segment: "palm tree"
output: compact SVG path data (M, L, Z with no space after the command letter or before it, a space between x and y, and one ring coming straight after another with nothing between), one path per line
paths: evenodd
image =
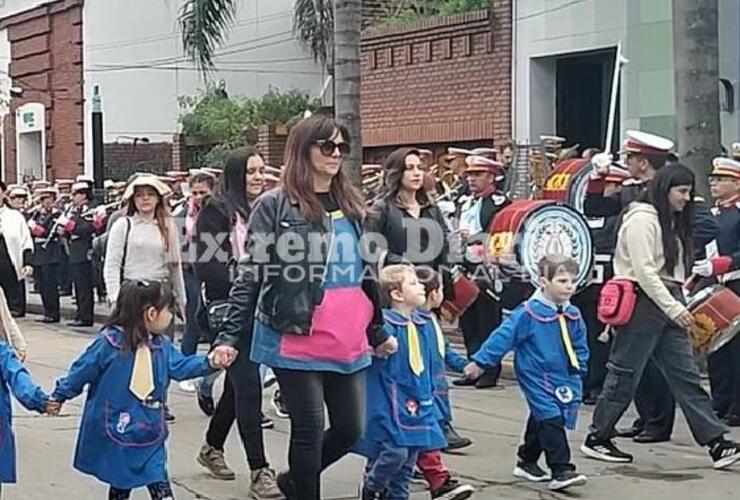
M695 172L697 178L696 183L697 191L705 196L709 194L707 172L713 158L721 153L719 94L718 4L718 0L673 0L673 23L676 118L678 133L677 139L681 160Z
M351 178L357 186L361 186L362 145L361 134L360 101L361 70L360 63L361 28L362 16L361 8L362 0L335 0L334 41L335 116L348 127L352 140L352 149L346 164Z
M205 76L215 69L213 60L216 50L225 40L230 25L234 22L238 0L186 0L180 11L178 20L182 34L182 42L185 53Z
M332 60L334 39L334 15L333 0L296 0L294 8L294 15L293 30L297 37L304 47L310 51L315 61L325 65L330 74L333 70Z

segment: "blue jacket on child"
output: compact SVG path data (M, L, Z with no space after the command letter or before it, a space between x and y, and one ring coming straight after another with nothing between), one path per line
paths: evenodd
M563 306L570 342L578 362L578 370L573 369L568 357L561 333L556 305L542 296L538 290L530 299L515 309L507 319L492 333L472 359L482 368L489 368L498 364L506 353L513 349L515 354L514 362L517 379L533 416L537 421L563 417L567 428L574 428L582 394L582 377L586 372L589 357L585 325L578 308L567 303Z
M468 361L451 347L448 340L442 333L438 320L431 311L420 309L418 312L421 317L425 318L425 333L431 341L433 353L433 365L432 370L434 386L434 396L435 402L441 415L441 423L448 424L452 421L452 412L449 397L449 385L446 378L446 367L461 374Z
M426 318L415 312L411 319L416 327L421 365L423 368L417 376L412 369L413 341L410 349L408 330L409 319L394 310L383 310L384 329L387 334L396 337L399 347L397 352L387 358L374 358L371 366L366 373L366 423L366 429L363 437L355 447L355 451L371 459L377 455L377 444L389 442L398 447L412 448L418 451L437 450L446 447L446 441L439 425L441 416L434 400L434 386L432 377L435 361L434 342L425 327Z
M15 442L12 424L12 410L10 396L11 392L25 408L41 412L45 410L48 398L41 388L33 382L30 375L15 354L13 350L7 343L0 341L0 483L16 483L15 452Z
M51 399L65 401L79 395L89 383L89 388L80 426L74 461L75 468L119 489L132 489L168 479L166 464L165 442L168 432L164 417L164 402L168 383L172 379L180 381L205 375L211 371L206 357L201 355L183 356L167 337L160 335L149 336L149 346L151 351L154 391L146 401L141 401L129 389L136 352L123 351L123 331L117 326L105 326L92 343L71 366L68 375L58 380Z

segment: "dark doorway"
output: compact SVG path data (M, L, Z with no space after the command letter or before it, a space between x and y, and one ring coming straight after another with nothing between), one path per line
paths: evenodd
M557 134L566 138L566 144L572 145L578 143L581 150L591 147L603 148L607 126L612 79L616 50L610 49L601 51L565 56L557 59L556 74L556 120ZM619 129L617 125L612 142L612 150L617 151L619 143ZM615 124L619 124L619 102L617 102Z

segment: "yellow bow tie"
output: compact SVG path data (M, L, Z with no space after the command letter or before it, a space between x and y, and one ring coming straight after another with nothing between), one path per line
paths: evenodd
M578 360L571 343L569 332L565 315L562 313L558 313L558 319L562 341L571 366L578 371L580 370Z
M424 365L421 353L421 350L418 332L416 326L413 321L409 321L407 325L407 332L409 351L409 361L410 367L413 373L418 376L424 371Z
M151 352L147 344L143 344L137 348L129 387L131 392L138 398L143 401L154 391L153 369L152 367Z
M433 315L431 318L434 326L436 336L438 351L443 360L445 357L445 341L442 329L437 320Z

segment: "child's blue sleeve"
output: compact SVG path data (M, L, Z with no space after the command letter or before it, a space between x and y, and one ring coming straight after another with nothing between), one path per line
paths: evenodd
M0 367L2 379L7 383L11 391L19 402L27 409L44 412L49 398L47 394L33 381L29 373L7 344L3 343L0 346Z
M468 362L465 357L458 353L451 345L448 339L445 336L445 358L444 360L447 367L451 370L458 373L462 373L464 368Z
M519 337L523 328L523 324L526 318L523 308L520 307L512 312L504 322L490 334L488 338L476 353L471 356L471 360L483 368L491 368L499 364L504 355L515 347L519 341Z
M210 366L206 356L197 354L186 356L181 353L179 349L174 348L173 344L168 340L164 344L168 357L168 370L169 378L178 381L186 380L204 376L213 371L214 371ZM239 355L249 355L243 353Z
M577 326L573 335L572 342L578 361L582 376L586 375L588 371L588 363L590 355L588 347L587 335L587 331L584 320L580 318Z
M78 358L71 365L67 375L57 380L55 389L51 397L55 400L60 401L65 401L76 397L80 395L86 385L97 380L104 369L107 359L114 350L103 335L99 334L96 338Z

